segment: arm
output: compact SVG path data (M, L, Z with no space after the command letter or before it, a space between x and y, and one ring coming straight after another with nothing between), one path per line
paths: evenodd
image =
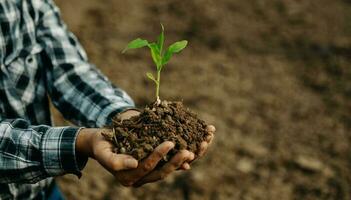
M79 129L71 127L51 127L43 125L36 126L32 126L26 121L22 119L16 119L14 120L5 120L0 123L0 183L34 183L46 178L62 175L68 173L72 173L80 176L80 170L85 166L86 159L76 160L75 142Z
M47 87L51 98L54 105L58 108L65 118L80 126L93 127L101 127L110 123L110 118L117 113L134 106L134 104L130 97L123 91L113 86L104 75L103 75L93 66L88 62L86 54L74 35L67 30L66 26L60 17L59 10L54 4L52 0L42 0L39 5L39 18L37 22L37 35L38 41L44 48L46 56L44 60L47 73Z
M112 116L126 109L134 106L133 102L125 92L112 86L107 79L95 68L87 62L86 54L81 47L72 33L68 32L66 27L60 18L58 9L51 0L42 0L40 7L40 12L38 24L38 41L45 47L46 59L50 64L46 65L48 73L48 86L49 94L55 106L59 109L66 119L68 119L79 125L83 125L89 127L100 127L109 123ZM139 163L135 164L136 161L129 156L125 155L112 153L112 145L103 139L98 129L82 129L78 136L76 143L77 155L83 157L91 157L95 159L110 172L124 185L131 186L131 185L138 186L146 183L155 181L163 178L180 167L186 162L191 162L194 158L194 154L184 150L175 156L161 169L154 169L158 162L174 146L171 142L166 142L158 147L148 158Z
M125 92L112 86L108 80L95 68L87 62L86 55L74 36L67 29L65 25L60 18L58 9L51 0L42 0L38 9L40 11L39 15L37 37L39 42L44 48L46 56L44 57L45 65L45 69L48 73L47 78L49 94L55 106L59 109L66 119L68 119L79 125L90 127L100 127L109 123L112 116L126 109L134 106L133 102ZM166 142L158 147L147 159L139 163L130 156L126 155L113 153L111 144L105 140L100 133L101 129L88 128L80 130L75 144L77 153L77 157L90 157L96 159L103 167L109 171L124 185L131 185L153 171L154 173L154 168L163 157L174 146L171 142ZM174 159L167 169L167 173L171 173L170 168L178 168L184 161L189 159L193 154L189 152L183 152ZM156 174L166 174L164 169ZM126 169L137 168L132 170L126 172Z
M139 163L135 159L128 155L116 154L112 151L113 146L102 137L101 133L101 129L81 129L70 127L51 127L43 125L36 126L32 126L26 121L22 119L16 119L14 120L5 120L0 123L0 183L35 183L48 177L52 177L70 173L80 176L80 172L86 164L88 156L95 159L106 169L112 173L123 185L130 186L137 186L162 179L179 168L185 163L190 162L194 159L194 154L187 151L182 151L175 156L164 166L160 169L154 169L157 164L175 145L169 142L165 142L156 148L154 152L147 158Z

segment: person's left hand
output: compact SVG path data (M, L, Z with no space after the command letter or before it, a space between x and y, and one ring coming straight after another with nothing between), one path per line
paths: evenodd
M209 147L212 143L214 138L214 136L216 129L213 125L209 125L207 128L208 134L209 134L206 138L206 140L201 143L199 152L197 152L197 156L193 161L189 162L185 162L179 169L180 170L189 170L191 168L190 163L204 156L206 153Z

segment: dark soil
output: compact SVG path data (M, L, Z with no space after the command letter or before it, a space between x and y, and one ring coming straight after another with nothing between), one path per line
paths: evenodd
M131 119L121 120L117 115L113 120L112 134L104 133L104 136L115 145L115 153L122 153L131 155L138 160L141 160L148 156L157 146L166 141L171 141L175 143L175 147L170 151L164 159L164 162L168 160L180 150L185 149L195 153L199 151L201 143L205 140L208 135L206 128L207 126L203 120L198 119L196 115L184 107L182 102L172 102L162 101L159 105L153 104L147 105L140 115L129 118Z

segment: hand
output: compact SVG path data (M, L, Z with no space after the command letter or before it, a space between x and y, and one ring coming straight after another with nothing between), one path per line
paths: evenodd
M113 150L113 145L104 138L101 134L102 131L111 131L108 129L85 128L80 130L77 137L76 144L76 149L78 156L90 157L97 160L104 168L111 172L122 170L137 168L139 163L131 156L122 154L117 154L113 153L112 148Z
M76 143L77 152L81 155L90 157L96 160L107 170L116 177L116 178L123 186L140 186L146 183L153 182L162 179L180 167L185 162L191 162L194 158L194 154L188 151L182 151L178 153L160 169L155 170L155 168L158 163L175 145L171 142L165 142L158 146L151 155L139 163L131 156L123 154L117 154L112 151L113 145L109 142L101 135L101 131L111 131L107 129L82 129L79 133Z
M213 125L210 125L207 127L207 131L209 135L207 136L205 141L201 143L200 150L198 154L198 157L201 157L207 152L208 148L211 144L214 138L214 136L216 129Z
M200 149L197 155L199 155L194 159L198 160L196 159L203 157L207 151L209 146L210 146L214 138L214 136L216 129L213 125L209 125L207 128L208 134L209 134L206 139L206 140L201 143L200 148ZM178 169L183 170L189 170L191 167L189 162L186 162Z

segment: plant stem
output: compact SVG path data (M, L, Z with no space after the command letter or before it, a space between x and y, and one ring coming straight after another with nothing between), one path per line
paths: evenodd
M159 94L160 82L160 78L161 70L159 70L157 71L157 75L156 90L156 98L158 102L160 101Z

